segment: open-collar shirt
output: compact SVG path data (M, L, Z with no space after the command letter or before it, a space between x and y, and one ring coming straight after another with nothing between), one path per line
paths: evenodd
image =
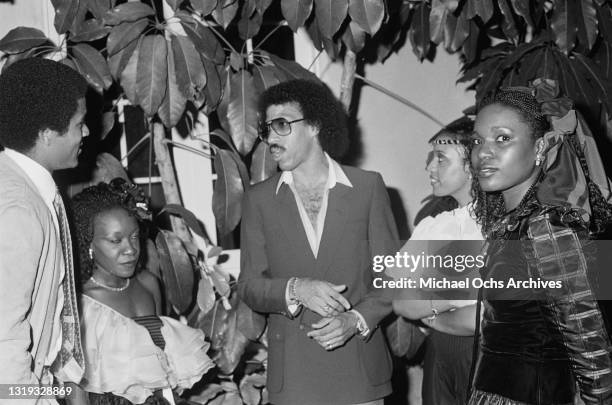
M316 224L316 230L313 226L309 218L303 203L295 186L292 171L283 171L276 187L276 193L278 194L280 188L283 184L287 184L293 193L298 209L301 221L305 231L310 247L315 258L317 257L320 243L323 232L329 197L329 190L333 189L337 183L350 187L354 187L339 164L331 158L325 153L328 165L328 174L323 196L321 207L318 214Z

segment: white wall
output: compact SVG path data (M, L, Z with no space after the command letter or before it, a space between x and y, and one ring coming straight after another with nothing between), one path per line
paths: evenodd
M51 39L56 43L59 37L56 32L53 26L54 10L49 0L14 0L14 3L4 2L0 2L0 38L4 36L8 31L19 26L34 27L41 30Z
M403 203L411 230L414 218L421 206L421 202L431 191L425 169L425 160L430 149L426 141L441 128L430 119L373 88L366 85L362 90L357 112L363 152L359 167L380 172L389 188L396 189ZM474 103L474 93L465 91L466 86L455 83L459 73L459 62L457 56L448 54L440 48L433 63L425 61L421 64L413 53L409 41L399 52L391 55L383 64L366 65L365 77L418 105L442 122L447 123L459 117L462 111ZM311 68L318 75L338 94L342 67L340 63L332 63L325 54L321 54ZM297 35L296 40L296 60L306 67L310 66L318 53L303 35Z

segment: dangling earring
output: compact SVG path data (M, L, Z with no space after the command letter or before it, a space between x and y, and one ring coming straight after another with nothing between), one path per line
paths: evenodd
M542 161L542 157L538 154L536 156L535 164L536 166L540 166L540 165Z
M93 262L94 257L94 253L92 248L90 247L88 251L89 256L90 260L92 260Z

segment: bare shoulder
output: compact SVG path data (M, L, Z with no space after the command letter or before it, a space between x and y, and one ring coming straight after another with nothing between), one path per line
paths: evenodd
M154 301L158 313L161 311L162 297L160 281L154 274L147 270L142 270L137 273L135 280L151 297Z

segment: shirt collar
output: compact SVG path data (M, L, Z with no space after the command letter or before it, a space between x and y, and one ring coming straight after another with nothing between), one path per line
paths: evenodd
M334 160L325 152L324 153L328 163L328 178L326 188L331 190L338 183L339 183L352 188L353 186L340 165ZM276 187L276 195L283 183L290 185L294 184L293 183L293 175L291 171L283 171L280 177Z
M21 153L5 147L4 153L16 163L25 173L36 187L39 193L45 202L52 205L57 191L56 185L49 171L37 162L29 157Z

